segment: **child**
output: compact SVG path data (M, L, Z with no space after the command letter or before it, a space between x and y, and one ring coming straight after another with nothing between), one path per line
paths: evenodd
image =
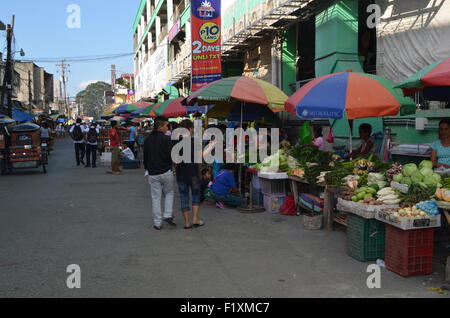
M206 192L209 190L209 185L211 181L211 175L212 177L211 169L209 168L203 168L201 172L201 180L200 184L201 188L201 203L208 199L207 196Z

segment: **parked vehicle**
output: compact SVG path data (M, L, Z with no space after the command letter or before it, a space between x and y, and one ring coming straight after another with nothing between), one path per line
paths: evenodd
M15 169L25 169L38 168L42 167L44 173L47 173L48 158L47 147L47 143L41 143L40 130L40 126L29 123L16 125L8 129L10 142L4 153L2 161L2 173L11 172Z

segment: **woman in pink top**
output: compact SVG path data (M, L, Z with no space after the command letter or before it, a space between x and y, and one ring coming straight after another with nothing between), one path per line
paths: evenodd
M322 128L320 127L316 127L314 130L314 139L312 140L312 144L318 148L320 150L324 150L324 142L322 132Z

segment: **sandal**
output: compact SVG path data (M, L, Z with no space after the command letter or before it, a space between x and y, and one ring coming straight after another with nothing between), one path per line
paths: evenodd
M205 222L204 221L200 221L200 223L198 224L193 224L192 226L195 228L201 227L205 225Z
M185 225L184 229L191 229L194 227L192 225L187 227Z

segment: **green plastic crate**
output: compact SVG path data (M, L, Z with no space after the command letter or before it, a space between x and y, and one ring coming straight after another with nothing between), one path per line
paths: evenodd
M348 214L347 243L348 255L360 261L371 261L379 259L384 259L385 253L385 224L375 219L365 219L353 214Z

